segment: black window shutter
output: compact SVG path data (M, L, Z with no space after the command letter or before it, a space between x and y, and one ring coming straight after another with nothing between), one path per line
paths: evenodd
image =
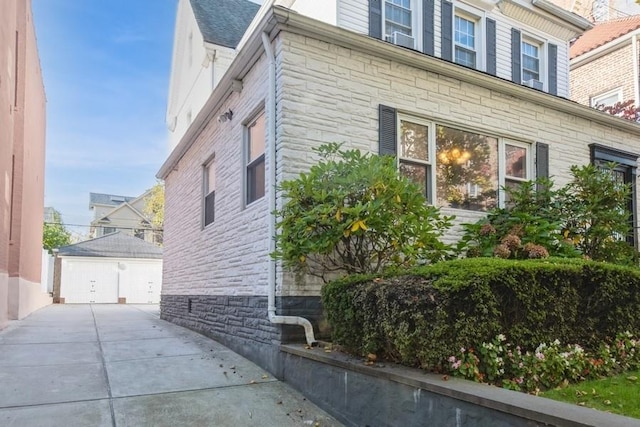
M434 46L435 35L434 22L434 10L435 4L434 0L423 0L423 53L433 56L435 51Z
M381 4L382 0L369 0L369 36L379 39L382 39L382 15Z
M511 33L511 46L512 62L512 81L518 84L522 84L521 77L521 34L519 30L512 28Z
M545 143L537 142L536 145L536 178L549 178L549 145Z
M486 58L487 62L486 69L487 73L494 75L497 75L497 65L496 42L496 21L492 19L486 18L486 43L487 49Z
M441 6L441 58L449 61L453 60L453 14L453 5L450 1L443 0Z
M380 104L379 107L379 155L389 155L396 156L397 150L397 130L396 109L391 107Z
M548 86L549 90L548 91L550 94L557 95L557 73L558 69L557 64L557 53L558 49L557 45L552 44L548 44Z

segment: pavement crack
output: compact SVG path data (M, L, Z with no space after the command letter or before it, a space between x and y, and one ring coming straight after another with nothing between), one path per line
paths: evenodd
M114 408L113 401L113 397L105 359L104 354L102 343L100 337L100 333L98 329L96 318L93 306L93 304L90 304L90 307L96 332L97 340L100 352L100 357L102 364L103 372L105 379L108 395L109 405L112 423L112 427L116 427L116 421Z

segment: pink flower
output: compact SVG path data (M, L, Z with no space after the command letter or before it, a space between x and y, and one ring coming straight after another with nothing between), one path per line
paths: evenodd
M534 355L540 360L544 360L545 357L543 353L539 352L538 352Z
M452 369L456 370L461 366L462 362L463 361L459 360L457 361L452 365Z
M450 356L448 360L451 363L455 363L456 361L456 357L454 356Z

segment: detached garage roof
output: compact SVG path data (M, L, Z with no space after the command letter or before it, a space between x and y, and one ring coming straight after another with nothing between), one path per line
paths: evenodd
M125 258L162 259L162 248L158 247L139 238L124 234L120 232L116 232L90 240L62 247L58 249L58 254L63 256L102 257Z

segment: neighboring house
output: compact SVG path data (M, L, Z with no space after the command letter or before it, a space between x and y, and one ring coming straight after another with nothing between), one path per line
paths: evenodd
M586 18L592 22L598 23L620 18L627 17L631 15L635 15L640 13L640 6L634 0L549 0L553 3L563 8Z
M246 0L180 0L178 5L166 119L170 131L169 144L171 150L176 146L205 103L235 57L235 48L258 10L259 4Z
M57 250L53 285L54 303L132 303L143 304L159 302L162 277L162 249L152 244L120 232L116 232L102 237L62 247Z
M640 105L640 91L639 87L640 77L639 67L640 57L639 51L640 15L636 15L600 23L586 32L571 45L570 54L571 60L570 65L571 99L582 104L594 107L598 105L610 106L620 102L634 100L636 106Z
M94 217L91 223L90 232L90 237L94 238L120 231L127 234L137 237L146 241L158 244L162 244L162 230L154 230L149 220L144 213L145 199L149 194L149 190L137 197L122 196L98 193L90 193L90 202L89 207L94 213Z
M324 332L318 282L285 272L271 257L275 219L271 212L283 202L277 185L309 169L317 160L311 149L327 142L342 142L349 148L397 156L400 172L419 182L430 202L458 218L456 223L476 221L490 208L505 204L502 187L551 174L559 186L571 180L570 165L589 163L591 158L623 159L634 172L640 152L640 126L569 101L569 41L591 26L587 21L543 1L466 2L393 0L341 0L318 2L298 0L289 9L266 1L238 45L238 54L190 128L156 175L165 181L165 237L161 317L210 335L277 374L282 371L278 343L301 338L302 328L285 324L304 325L308 343ZM473 178L463 182L450 179L441 171L456 166ZM446 237L454 241L461 233L459 225ZM231 110L234 116L223 121L224 114Z
M41 261L43 224L46 100L37 46L30 0L1 0L0 5L0 320L0 328L4 327L9 319L21 319L33 311L52 301L41 283Z

